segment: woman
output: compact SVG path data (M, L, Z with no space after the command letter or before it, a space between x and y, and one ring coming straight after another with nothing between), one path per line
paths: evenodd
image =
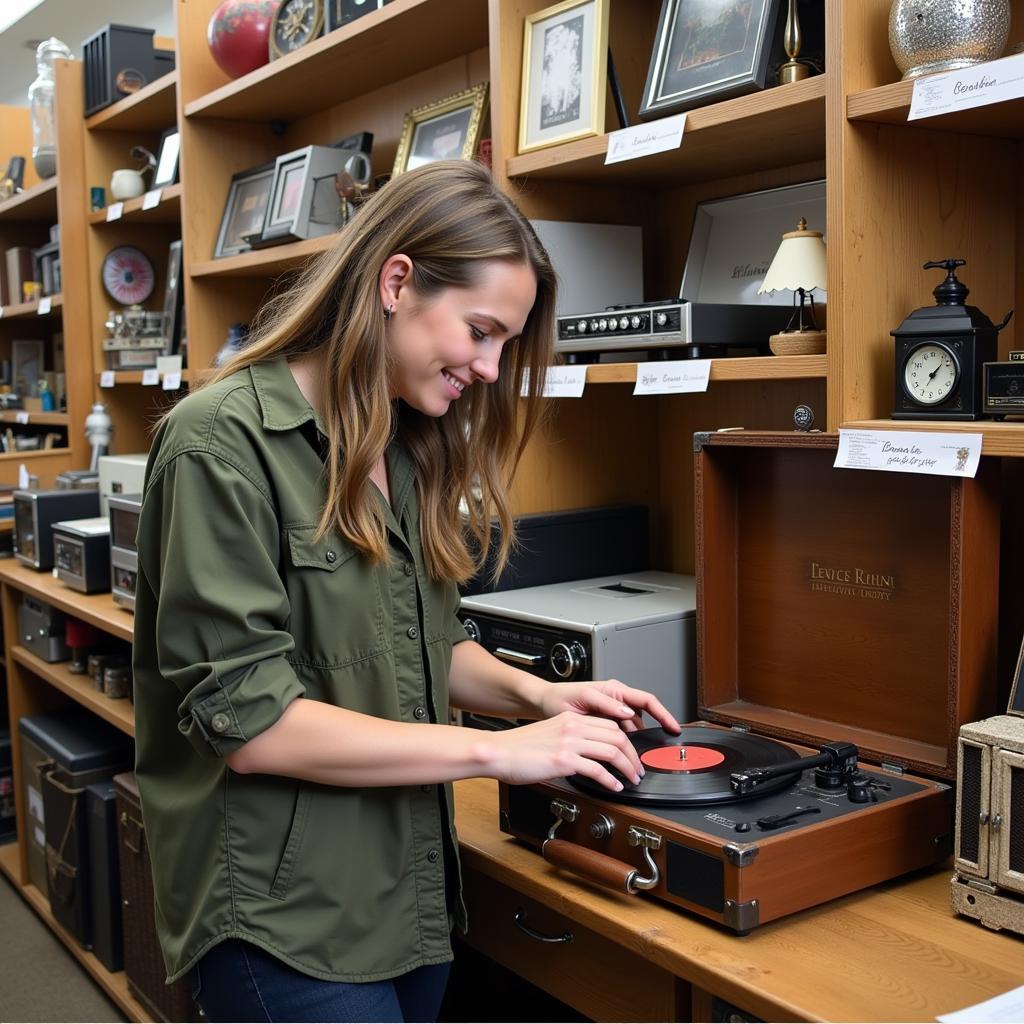
M198 1000L211 1020L430 1020L437 1014L451 956L450 927L464 922L449 782L476 775L523 783L579 772L616 791L643 771L627 736L645 709L670 730L679 727L654 697L615 681L553 685L500 662L468 639L456 617L457 582L469 577L488 545L492 514L502 526L499 560L510 545L509 481L536 420L544 371L551 358L555 281L549 261L528 222L476 163L440 162L400 176L365 204L331 251L268 311L253 343L165 418L151 452L140 528L135 640L137 771L154 873L158 929L171 980L192 971ZM449 726L449 705L539 721L493 734ZM520 393L526 370L531 384L520 418Z

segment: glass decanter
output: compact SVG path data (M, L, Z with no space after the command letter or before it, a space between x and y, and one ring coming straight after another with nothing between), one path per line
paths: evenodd
M42 180L55 176L57 170L56 149L55 80L54 62L59 59L74 59L71 50L58 39L52 37L39 44L36 53L37 75L28 92L33 134L32 158L37 173Z

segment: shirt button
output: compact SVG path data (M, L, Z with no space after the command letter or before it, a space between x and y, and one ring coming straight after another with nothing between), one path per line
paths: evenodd
M406 576L412 576L414 573L414 568L412 564L407 562L403 566L403 571Z
M440 856L438 849L430 849L427 854L427 859L432 863L437 862Z
M332 550L328 550L326 553L326 558L329 563L335 562L336 558L336 553Z
M214 731L218 733L223 733L230 727L230 720L228 715L222 712L218 712L211 717L210 724Z
M414 716L418 719L423 719L426 715L426 709L422 706L417 706L414 710Z
M411 639L417 639L419 635L419 629L415 626L410 626L407 630L407 636Z

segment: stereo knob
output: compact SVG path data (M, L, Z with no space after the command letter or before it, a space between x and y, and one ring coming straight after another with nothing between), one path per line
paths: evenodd
M468 637L473 641L479 643L481 638L481 632L477 623L472 618L466 618L463 622L463 626Z
M668 316L665 312L660 312L656 314L655 319L657 326L665 326L668 322Z
M552 647L549 660L551 668L559 678L567 680L574 679L583 668L586 661L586 653L582 645L577 642L567 643L559 642Z
M598 326L598 322L595 318L589 322L589 329L591 332L595 332L599 329Z
M641 318L637 315L633 315L630 319L629 323L632 328L635 329L639 328L641 324Z
M579 333L586 333L587 329L587 321L584 319L582 319L577 322L576 326Z
M606 318L601 318L598 322L598 326L599 330L604 331L608 329L608 322Z

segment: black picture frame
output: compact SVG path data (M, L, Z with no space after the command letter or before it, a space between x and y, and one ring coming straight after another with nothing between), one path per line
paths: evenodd
M164 131L161 135L158 149L157 162L150 188L154 189L166 187L176 184L179 178L180 146L180 131L175 127Z
M642 119L661 117L764 89L770 82L770 64L781 0L663 0L653 49L639 114Z
M1011 690L1007 710L1007 714L1024 717L1024 641L1022 643L1011 686Z
M169 246L163 309L164 319L164 329L167 340L166 355L178 354L180 347L182 319L183 291L181 281L182 257L182 240L171 241Z
M333 31L383 7L387 0L326 0L325 14L326 32Z
M262 229L274 177L275 161L266 163L237 173L232 177L214 250L214 258L222 258L248 251L251 247L244 237Z

